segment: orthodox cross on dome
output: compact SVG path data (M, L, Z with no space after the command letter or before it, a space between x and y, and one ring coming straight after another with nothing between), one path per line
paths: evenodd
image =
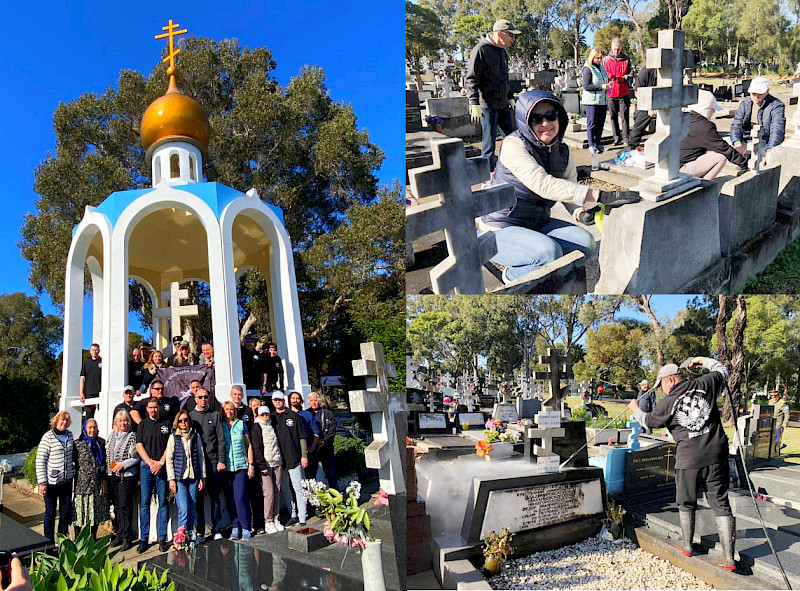
M171 18L167 26L162 27L163 30L168 32L154 36L156 40L165 38L169 38L169 53L161 62L165 62L169 61L169 67L174 68L174 59L181 50L180 48L174 48L174 37L180 35L188 33L188 29L174 30L181 26L177 23L173 23Z

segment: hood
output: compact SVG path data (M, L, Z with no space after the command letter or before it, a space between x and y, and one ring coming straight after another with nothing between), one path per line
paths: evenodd
M566 131L568 123L568 116L566 111L560 101L552 94L546 91L540 90L535 90L522 93L517 100L515 110L515 116L517 128L525 140L537 148L545 149L549 147L551 150L560 144ZM547 100L555 105L559 116L559 131L555 140L551 144L546 145L535 136L528 123L528 119L530 114L537 104L543 100Z

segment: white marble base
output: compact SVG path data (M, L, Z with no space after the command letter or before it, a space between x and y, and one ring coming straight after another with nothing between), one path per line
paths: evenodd
M665 200L685 192L700 185L700 179L684 173L679 173L678 178L667 181L663 181L654 177L650 177L640 180L639 184L631 188L634 191L638 191L642 199L651 202L657 202Z

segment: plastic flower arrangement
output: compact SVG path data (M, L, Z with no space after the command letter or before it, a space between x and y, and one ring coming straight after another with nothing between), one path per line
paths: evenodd
M11 471L11 466L8 460L4 459L0 464L0 474L5 474Z
M322 533L329 542L337 542L349 547L355 547L365 548L366 542L374 539L369 535L370 521L365 509L359 508L358 503L362 485L357 481L351 481L344 494L334 489L328 488L321 482L311 479L301 481L302 492L303 496L312 506L320 507L326 518Z
M425 117L425 121L430 125L443 125L444 121L445 120L441 117L436 115L426 115Z
M175 550L181 550L183 549L188 550L193 549L195 545L194 539L189 539L185 526L180 526L177 530L173 535L173 543Z
M493 447L488 440L480 440L475 444L476 452L479 457L485 457L492 451Z
M500 442L517 443L519 439L519 432L515 431L505 431L499 435Z
M506 429L506 425L499 420L490 418L485 422L484 439L490 443L499 440L502 433L504 433Z

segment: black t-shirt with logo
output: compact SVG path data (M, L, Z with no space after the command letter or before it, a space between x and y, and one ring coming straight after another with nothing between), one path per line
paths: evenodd
M291 410L287 410L281 414L276 412L271 415L271 421L275 430L280 450L284 461L283 466L288 469L294 468L300 464L301 454L300 439L307 439L307 434L298 414Z
M261 357L263 361L263 372L267 374L267 386L273 388L279 385L284 372L281 359L278 355L272 356L268 354Z
M101 376L102 360L99 356L96 360L89 358L83 361L83 363L80 375L85 378L84 393L87 398L95 397L101 392Z
M159 404L159 420L167 421L171 427L174 419L180 409L180 401L176 398L163 396L160 398L151 396L143 399L138 402L134 408L138 411L142 421L147 417L147 404L151 399L156 400Z
M113 421L117 414L120 410L124 410L130 413L135 408L137 403L135 401L132 406L128 406L123 400L123 402L115 406L112 416ZM136 430L136 425L131 418L129 426L132 430Z
M144 361L132 361L132 360L128 362L128 384L132 386L136 392L139 390L143 381L143 373Z
M160 419L153 421L149 417L145 417L138 426L136 438L137 443L142 443L145 450L151 459L158 461L163 456L167 446L169 436L171 432L171 426L165 421Z
M264 373L262 369L262 360L264 355L260 354L255 350L248 350L246 347L242 347L241 352L242 366L244 383L247 389L260 389L262 385L262 374Z
M254 423L254 414L251 408L248 405L244 404L240 407L236 408L236 418L242 420L246 429L248 433L250 432Z

